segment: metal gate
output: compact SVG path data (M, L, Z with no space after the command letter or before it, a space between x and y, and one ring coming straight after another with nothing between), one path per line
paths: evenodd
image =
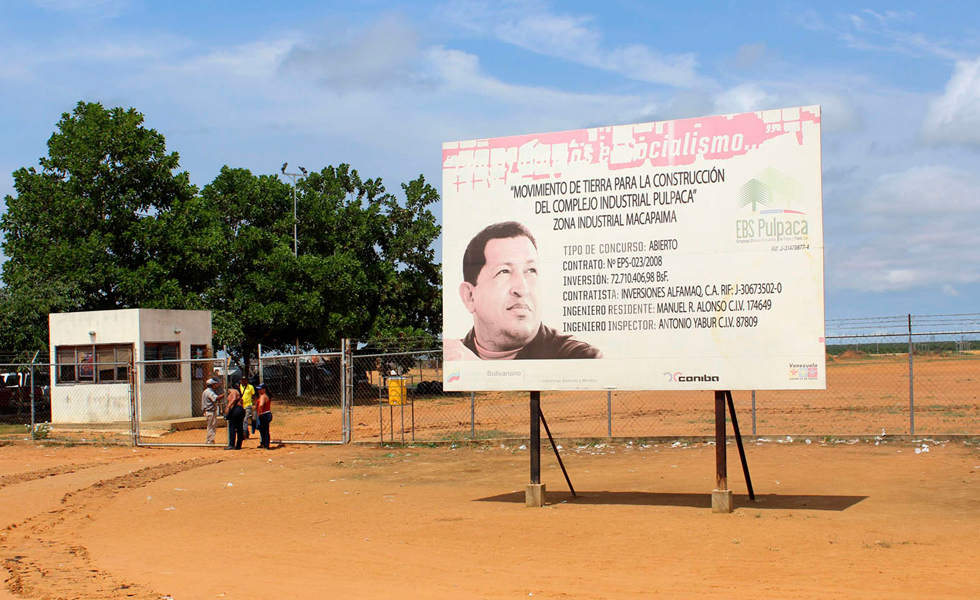
M211 444L224 446L229 442L228 423L224 418L228 390L238 388L242 372L225 358L135 361L131 380L132 398L132 423L135 444L143 446L205 446ZM343 352L313 354L260 356L257 364L246 377L252 386L264 384L271 398L273 419L270 428L272 444L342 444L350 440L349 400L346 373L349 369ZM209 378L218 379L219 417L210 426L202 408L202 396ZM245 447L257 446L259 434L248 429Z

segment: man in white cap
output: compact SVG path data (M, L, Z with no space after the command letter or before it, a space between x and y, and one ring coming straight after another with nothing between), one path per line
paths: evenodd
M224 397L224 393L219 395L216 391L219 385L219 381L215 378L211 378L206 381L206 387L202 394L202 407L206 418L207 432L206 444L213 444L215 439L217 419L220 409L220 400Z

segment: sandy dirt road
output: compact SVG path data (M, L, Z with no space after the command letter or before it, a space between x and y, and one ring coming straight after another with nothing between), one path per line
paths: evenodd
M514 445L443 447L286 447L275 450L159 449L11 445L0 447L0 550L5 582L0 597L63 598L490 598L606 599L676 597L976 598L980 590L975 571L980 551L980 456L977 445L960 442L822 443L749 443L747 453L759 501L749 503L732 445L729 471L737 508L732 515L711 514L709 493L714 484L714 446L700 444L571 446L562 451L580 498L571 499L553 457L544 454L543 478L549 489L546 508L525 509L523 487L528 479L528 452Z

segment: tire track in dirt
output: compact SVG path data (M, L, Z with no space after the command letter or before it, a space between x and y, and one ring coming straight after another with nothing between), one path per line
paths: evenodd
M78 465L66 465L37 470L18 473L2 476L0 476L0 489L7 486L46 478L64 474L68 474L100 466L104 466L106 462L95 462Z
M5 583L8 590L21 597L54 599L71 598L135 598L141 600L159 600L168 596L153 591L138 583L125 581L97 567L88 550L74 539L72 524L94 520L99 511L119 494L132 491L164 478L190 470L222 462L221 458L196 458L147 467L96 483L83 489L67 493L61 498L62 508L37 515L18 524L10 525L0 533L0 559L8 575ZM65 472L78 467L65 467ZM39 474L56 469L33 472ZM36 479L51 475L39 475Z

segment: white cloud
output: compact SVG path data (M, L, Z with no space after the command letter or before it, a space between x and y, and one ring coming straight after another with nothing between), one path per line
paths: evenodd
M926 165L911 168L904 172L884 175L879 178L874 188L860 201L861 209L868 214L886 215L911 214L918 216L925 212L938 211L945 215L955 214L980 215L980 180L972 173L946 166Z
M457 50L441 48L433 48L428 53L428 57L442 84L453 91L464 94L481 96L505 102L509 104L543 109L556 108L560 105L574 104L582 108L588 106L605 110L625 108L637 104L637 98L621 95L583 94L572 93L543 87L510 84L481 72L477 56Z
M878 292L891 292L922 288L932 288L955 291L956 286L980 281L980 249L974 241L977 218L980 214L980 178L972 172L943 166L923 166L879 177L870 190L855 202L848 227L850 234L836 244L828 244L829 263L834 264L832 284L841 288Z
M825 133L855 130L863 124L862 113L849 95L843 92L827 89L819 89L807 90L799 81L788 84L782 82L778 84L772 83L743 83L716 94L712 101L711 112L719 114L737 113L795 106L822 105L822 128Z
M294 41L287 39L280 40L253 42L227 48L218 48L197 56L193 56L183 61L179 60L160 67L161 71L173 71L199 77L206 81L248 80L268 82L275 76L284 58L294 46Z
M733 63L736 68L741 69L752 69L760 67L772 61L772 53L764 42L749 44L744 44L738 48Z
M694 87L707 81L697 73L697 57L693 54L664 54L642 44L628 44L610 47L603 44L602 34L592 24L593 19L589 16L556 14L549 9L548 3L534 0L522 1L506 1L490 3L479 0L452 2L443 12L454 25L491 37L535 53L559 58L589 67L615 72L633 80L678 87Z
M852 49L889 53L895 53L915 57L932 57L948 60L956 60L964 57L961 52L948 48L949 44L932 38L920 32L908 31L902 28L916 23L916 15L909 11L902 12L892 11L877 12L869 9L865 9L858 13L839 15L842 26L836 30L839 39Z
M759 85L749 84L742 84L718 94L714 99L715 113L737 113L754 111L779 107L779 101L778 97L763 90Z
M186 39L167 34L139 35L125 33L116 35L106 34L93 41L89 36L60 38L56 43L39 44L15 43L0 46L0 56L4 57L0 65L0 79L18 82L44 82L48 85L59 86L66 84L76 77L91 79L92 70L104 67L114 69L108 79L119 75L121 67L154 68L154 62L169 60L191 46ZM58 77L52 77L51 73L57 73Z
M946 86L944 94L931 102L922 126L922 135L927 141L975 144L980 143L980 56L976 59L960 61L956 64L954 72Z
M93 16L100 18L110 18L120 14L130 5L130 0L33 0L33 4L50 11L61 12Z
M20 83L25 83L36 79L36 74L30 67L22 63L11 61L11 54L4 52L0 52L3 56L7 57L7 60L0 62L0 81L4 81Z
M397 87L409 84L423 83L426 77L419 64L422 54L418 33L404 18L397 15L388 15L375 22L357 35L337 43L322 38L312 43L300 43L289 51L282 63L283 70L296 75L309 76L333 90L340 91Z

